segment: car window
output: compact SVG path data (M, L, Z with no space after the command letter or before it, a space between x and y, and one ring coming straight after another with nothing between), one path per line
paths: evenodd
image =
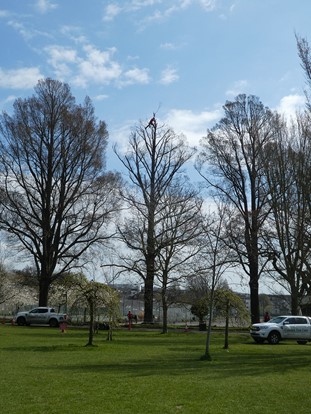
M296 320L296 324L308 324L308 322L306 318L302 317L297 317Z
M283 322L286 324L296 324L296 318L292 317L293 318L288 318Z
M52 307L50 310L50 313L55 313L55 311Z
M47 313L48 311L48 309L46 308L42 309L39 309L39 313Z
M35 313L38 313L39 311L37 308L32 310L28 313L33 313L31 314Z
M270 320L269 323L276 323L276 324L280 323L285 319L287 318L283 317L279 316L281 317L276 317Z

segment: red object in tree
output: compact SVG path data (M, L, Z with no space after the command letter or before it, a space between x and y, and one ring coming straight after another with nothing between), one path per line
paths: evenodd
M150 120L148 124L145 129L149 128L147 127L152 127L156 128L157 125L155 115L150 119Z

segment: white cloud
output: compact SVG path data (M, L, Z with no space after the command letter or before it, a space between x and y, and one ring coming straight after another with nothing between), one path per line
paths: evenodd
M105 94L101 94L99 95L98 95L94 97L93 98L94 101L102 101L108 98L109 96Z
M161 76L160 83L165 85L170 84L177 81L179 79L179 75L177 73L176 69L169 67L166 68L166 69L162 71Z
M63 81L70 76L72 71L70 65L76 63L78 58L77 57L77 53L74 49L68 48L61 46L56 45L52 45L45 48L45 52L49 55L48 62L54 69L56 75L58 79L63 80Z
M104 12L103 21L111 21L118 15L122 12L122 8L118 5L112 3L107 5Z
M10 95L8 96L4 99L5 100L0 101L0 107L3 109L6 105L10 104L11 107L12 102L14 102L17 98L18 97L14 95Z
M161 49L170 50L174 50L178 48L172 43L168 42L161 44L160 47Z
M120 66L112 57L116 50L114 47L105 51L102 51L89 44L83 46L84 57L79 55L77 50L70 48L66 48L62 46L50 46L45 49L49 56L48 61L55 71L57 77L63 80L67 79L70 75L71 82L78 86L85 87L87 84L92 83L107 84L120 77L122 71Z
M48 62L54 70L57 78L63 81L68 81L78 87L85 87L90 84L107 85L115 82L118 87L135 84L146 84L150 82L149 70L146 68L142 68L135 67L127 70L122 68L120 63L113 58L117 50L113 47L103 51L90 44L82 43L82 50L78 50L57 45L48 46L44 50L48 55Z
M53 3L49 0L37 0L35 4L36 11L37 9L40 13L44 14L51 10L55 9L59 6L55 3Z
M100 50L91 45L84 46L84 51L86 54L85 58L80 58L78 64L78 72L77 76L73 80L76 85L81 86L86 86L89 82L93 83L105 84L109 84L110 82L119 78L122 72L121 68L118 62L113 60L113 56L116 51L116 48L111 48L105 51Z
M306 99L304 95L294 94L283 97L280 102L276 109L279 112L283 114L288 118L295 117L297 111L304 109L304 108L306 104Z
M247 80L239 80L235 82L234 82L233 86L225 92L228 97L235 97L240 94L243 93L247 93L247 90L249 86L249 84Z
M139 11L149 7L148 11L145 15L142 20L137 21L140 30L144 29L148 23L156 22L160 22L169 18L174 14L185 10L194 5L198 4L204 11L209 12L213 11L216 8L217 0L165 0L167 1L159 0L133 0L128 2L117 1L109 3L105 8L103 19L105 21L110 21L122 13L137 13ZM153 7L158 6L156 9Z
M50 63L54 65L54 64L58 64L60 61L69 62L71 63L76 61L77 59L77 54L76 50L69 48L68 48L61 46L56 45L54 46L48 46L45 50L50 56Z
M10 19L7 23L9 27L13 28L13 29L21 35L25 41L28 41L37 36L38 37L43 37L50 38L51 36L50 34L46 32L40 31L39 30L27 27L22 23L19 21L15 19Z
M179 50L186 46L187 44L186 42L182 42L178 44L173 43L169 42L165 42L167 43L162 43L160 46L160 48L167 51L178 50Z
M124 153L127 151L128 147L129 138L134 125L136 124L136 120L127 120L122 126L112 127L110 128L109 135L109 139L112 145L112 146L117 145L119 153Z
M65 25L61 27L60 32L61 33L66 36L71 40L78 44L85 44L87 41L86 37L82 34L81 30L82 30L79 26Z
M221 117L222 113L221 108L216 108L211 111L204 111L196 113L190 110L186 109L173 109L168 112L166 119L166 123L174 129L176 133L183 133L187 138L190 144L194 146L198 145L202 137L206 135L207 129L212 127Z
M139 8L148 6L152 6L156 4L158 4L162 2L161 0L132 0L130 3L132 8Z
M22 68L14 70L4 70L0 68L0 88L19 89L28 89L32 88L37 84L38 80L44 78L40 71L37 67L32 67L30 68Z
M122 77L122 79L119 83L120 86L124 86L134 84L148 84L150 81L149 73L148 69L144 68L142 69L136 68L132 68L124 73Z
M32 30L27 29L23 24L16 20L10 20L9 22L8 20L8 25L14 29L16 31L26 40L28 40L35 36L36 32Z
M199 0L200 5L202 6L204 10L209 12L215 9L216 5L216 0Z

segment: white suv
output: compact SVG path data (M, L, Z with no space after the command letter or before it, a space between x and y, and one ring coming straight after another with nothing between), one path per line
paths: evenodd
M266 340L271 344L278 344L280 340L287 339L295 339L298 344L305 344L309 341L311 341L311 318L306 316L279 316L274 318L267 322L253 324L251 327L250 333L255 342L262 343Z

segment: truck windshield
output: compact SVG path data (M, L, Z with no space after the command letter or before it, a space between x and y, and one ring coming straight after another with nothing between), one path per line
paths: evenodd
M282 317L281 316L273 318L267 322L271 323L275 323L278 324L285 320L286 318L287 317Z

